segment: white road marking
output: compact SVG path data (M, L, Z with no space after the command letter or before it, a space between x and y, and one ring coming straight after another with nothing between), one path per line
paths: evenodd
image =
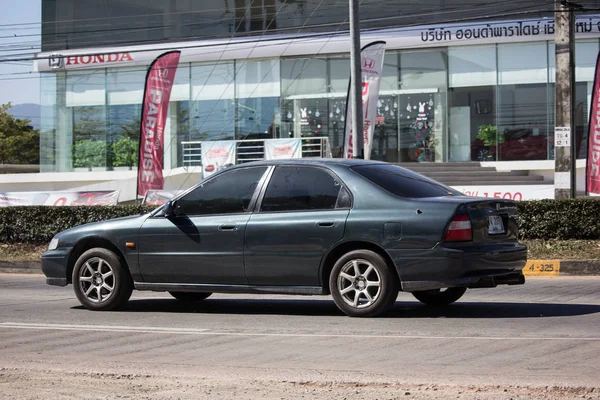
M373 335L355 334L353 335L339 334L266 333L226 332L212 331L208 329L155 327L146 327L98 325L43 324L27 323L1 322L0 329L64 330L70 331L120 332L153 333L185 335L241 336L286 337L343 338L371 338L405 340L423 339L426 340L477 340L500 341L504 340L527 341L600 341L600 337L506 337L484 336L431 336L409 335Z
M145 333L156 333L179 334L191 334L189 335L199 334L208 330L206 329L193 329L179 328L157 327L114 326L110 325L79 325L57 324L14 323L9 322L0 323L0 328L19 329L55 330L85 331L108 332L122 332Z

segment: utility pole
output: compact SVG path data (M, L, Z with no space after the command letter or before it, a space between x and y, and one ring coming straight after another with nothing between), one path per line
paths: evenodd
M554 134L555 146L555 169L554 182L556 199L574 198L576 193L576 182L574 125L575 75L574 57L575 21L573 8L578 6L570 1L555 0L555 50L556 64L555 87L555 130Z
M352 119L352 131L356 138L357 145L355 158L363 158L364 152L363 114L362 93L362 81L361 68L359 10L359 5L358 0L349 0L349 12L351 48L350 53L351 75L351 82L350 95Z

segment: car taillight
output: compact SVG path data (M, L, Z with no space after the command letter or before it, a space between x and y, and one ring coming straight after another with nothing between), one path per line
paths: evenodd
M454 217L448 228L444 240L447 242L472 241L472 229L471 222L467 214L459 214Z

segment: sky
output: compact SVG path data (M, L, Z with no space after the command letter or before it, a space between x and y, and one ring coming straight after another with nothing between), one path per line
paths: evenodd
M18 44L20 48L24 47L25 43L29 46L37 44L39 46L41 29L41 0L0 0L0 59L4 58L12 53L7 51L7 46ZM14 104L33 103L40 104L40 97L39 74L33 72L33 60L16 63L0 62L0 105L10 102ZM29 54L40 51L38 46L35 50L28 50ZM19 35L33 35L37 36L19 37ZM17 53L24 53L20 49ZM32 58L26 56L23 58Z

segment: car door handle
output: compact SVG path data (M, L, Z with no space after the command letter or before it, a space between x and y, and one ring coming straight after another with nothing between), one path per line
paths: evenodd
M219 226L219 230L224 231L233 231L237 230L237 225L235 224L224 224Z
M335 222L336 221L320 221L322 222L318 222L318 226L321 227L330 227L334 226Z

